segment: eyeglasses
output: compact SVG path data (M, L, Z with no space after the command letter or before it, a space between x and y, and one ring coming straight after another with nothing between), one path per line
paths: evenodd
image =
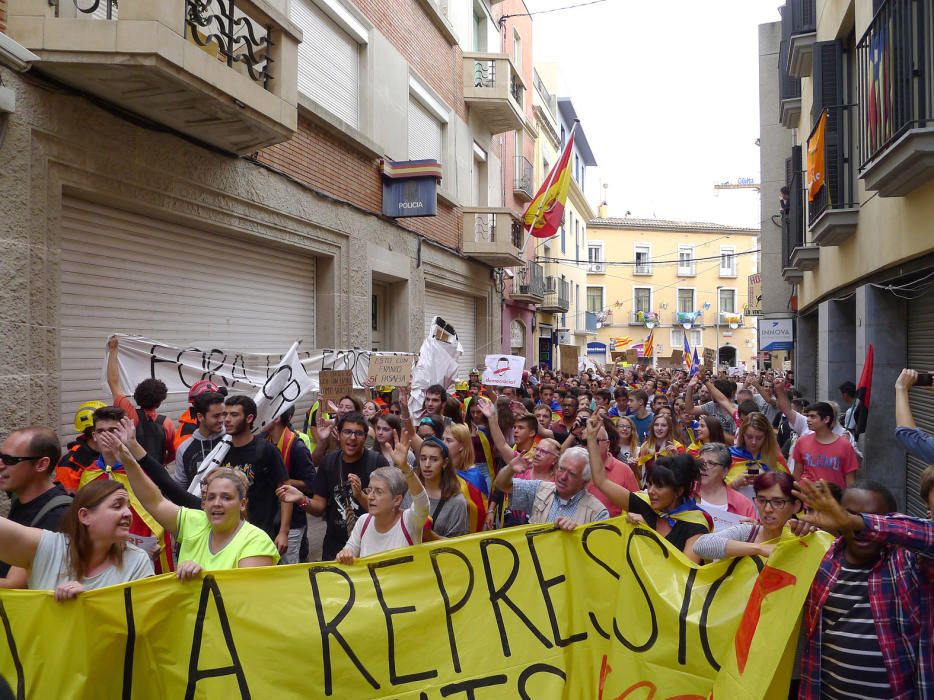
M558 453L553 451L540 448L536 448L535 453L537 454L548 455L554 457L559 457Z
M118 426L107 428L95 428L93 431L94 434L99 434L108 433L115 434L119 433L120 429Z
M702 469L713 468L717 468L723 466L719 462L712 460L700 460L699 464Z
M13 466L23 461L28 461L41 459L41 456L15 456L4 453L0 453L0 461L7 466Z
M765 508L768 504L773 510L778 510L784 508L790 503L790 499L780 498L774 498L770 499L758 496L754 499L759 508Z
M362 490L365 495L373 495L379 497L385 495L387 492L383 489L376 487L368 487Z
M610 442L610 439L608 438L597 438L597 442L600 443L606 442Z
M367 434L363 431L353 430L347 429L341 430L341 435L348 438L352 437L361 438Z

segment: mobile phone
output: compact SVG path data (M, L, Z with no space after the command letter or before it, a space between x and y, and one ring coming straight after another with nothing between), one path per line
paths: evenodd
M932 382L934 382L934 374L927 372L919 372L917 381L916 386L928 387L932 386Z
M752 476L757 476L760 472L760 470L756 467L751 467L747 469L747 475Z

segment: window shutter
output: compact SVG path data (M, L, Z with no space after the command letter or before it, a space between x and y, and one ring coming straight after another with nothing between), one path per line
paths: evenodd
M803 246L804 236L804 202L802 174L803 167L802 162L802 146L796 146L792 148L791 167L791 177L789 187L789 247L788 254L790 255L794 247Z
M838 206L844 204L845 195L844 189L843 117L846 112L840 107L844 102L843 67L843 52L841 42L837 41L815 42L813 54L813 69L814 103L812 109L813 124L816 124L822 110L829 108L825 132L825 165L826 173L824 186L828 188L829 206Z
M419 103L414 99L410 97L408 113L408 147L410 160L433 159L441 163L442 157L442 127L440 122L435 118Z
M359 128L360 56L360 46L356 40L309 0L294 0L290 4L290 19L303 30L303 39L298 48L298 90L302 93L354 128Z

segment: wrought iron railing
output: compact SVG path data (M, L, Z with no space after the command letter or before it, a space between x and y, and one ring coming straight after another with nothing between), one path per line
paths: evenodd
M517 74L511 72L510 81L510 93L517 104L522 108L524 108L524 87L520 82Z
M789 42L785 40L780 41L779 58L779 95L780 103L788 100L801 98L801 81L787 71L787 59L789 47Z
M272 78L270 67L273 60L269 54L271 43L271 27L264 27L244 13L235 0L186 0L186 23L192 40L200 46L207 46L213 43L229 67L242 66L251 79L262 84L267 89Z
M523 242L524 226L522 221L514 218L511 219L511 240L514 247L521 249L523 246Z
M531 161L520 155L515 155L515 162L514 185L514 191L523 193L530 198L533 196L533 167Z
M791 256L794 248L804 246L804 210L805 194L802 169L802 149L799 145L792 148L791 156L786 163L786 185L789 191L788 209L782 215L782 258L783 268L791 268Z
M110 20L117 18L118 6L118 0L73 0L74 7L80 13L89 15L93 18Z
M496 59L476 59L474 62L474 87L479 88L491 88L495 86L496 82Z
M550 275L546 280L545 297L544 306L555 307L559 307L565 310L569 309L570 293L570 283L566 280L561 279Z
M512 295L526 295L538 297L544 297L546 288L545 283L544 269L540 264L532 262L528 262L525 266L513 268L512 291Z
M511 243L515 248L522 248L523 228L522 221L507 213L492 211L485 212L479 211L474 214L475 241L493 243L497 242L497 234L501 235L505 232L501 230L508 226ZM502 219L509 219L508 225Z
M824 152L824 181L822 186L815 194L814 198L808 202L808 222L810 227L827 209L841 209L855 206L855 190L850 153L850 109L845 105L826 108L827 120L825 127ZM819 116L808 140L813 138L820 122Z
M533 68L533 83L535 88L539 93L548 110L554 118L557 118L557 102L556 97L549 92L545 86L538 73Z
M859 119L860 171L910 129L934 125L934 0L885 0L857 45L859 77Z

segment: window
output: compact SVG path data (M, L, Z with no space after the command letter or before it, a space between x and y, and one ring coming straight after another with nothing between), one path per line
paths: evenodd
M574 308L574 318L577 323L576 328L585 328L585 316L581 308L580 289L580 285L576 283L574 285L575 289Z
M603 255L603 243L588 243L588 273L605 273L605 265Z
M695 304L694 300L695 294L694 289L682 289L677 289L677 309L678 313L693 313L695 310Z
M720 252L720 277L734 277L737 275L736 268L736 252L735 247L721 247Z
M580 260L580 221L578 218L575 222L575 265L578 265Z
M521 74L522 66L522 45L521 38L518 32L514 30L513 43L513 59L517 69Z
M648 313L652 311L651 304L651 288L634 288L633 305L633 309L634 313L642 312L643 313Z
M685 330L678 328L671 329L671 348L681 350L683 349ZM702 330L698 329L692 329L688 331L688 342L692 350L696 347L702 347L703 342L702 337ZM700 355L700 351L697 353Z
M560 139L561 149L563 150L566 140L566 134L565 127L562 125L560 129Z
M324 0L333 9L333 15L342 19L339 24L310 0L295 0L290 5L290 19L302 30L304 39L298 46L298 91L317 103L342 121L356 129L360 123L360 63L361 45L368 43L368 30L351 14L335 0Z
M566 251L566 223L567 215L563 213L562 217L561 230L561 251L564 255Z
M636 244L634 251L635 265L634 270L634 274L639 274L646 275L651 274L651 264L650 260L651 250L650 246L645 244Z
M679 245L678 276L691 276L695 275L694 251L694 246L688 245Z
M719 296L719 310L721 314L736 314L736 289L720 289Z
M587 286L587 311L597 314L601 314L604 309L604 291L603 287Z
M409 81L410 94L408 112L408 156L409 160L432 159L443 162L444 125L447 123L449 110L418 80L414 76L410 76Z

